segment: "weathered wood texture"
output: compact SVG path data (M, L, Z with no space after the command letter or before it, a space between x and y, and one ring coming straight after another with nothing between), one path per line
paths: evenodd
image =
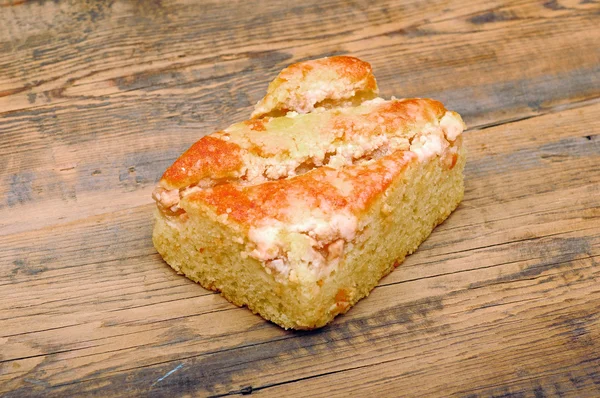
M0 1L0 396L142 395L161 396L243 394L266 396L451 396L490 397L600 396L600 4L596 1L395 1L383 2L323 0L291 5L285 2L101 1ZM246 117L276 72L293 61L341 53L356 55L372 63L384 96L431 96L462 113L472 129L464 136L469 152L464 203L404 264L383 280L371 295L327 328L309 333L286 332L173 273L151 247L151 191L162 172L183 150L201 136Z

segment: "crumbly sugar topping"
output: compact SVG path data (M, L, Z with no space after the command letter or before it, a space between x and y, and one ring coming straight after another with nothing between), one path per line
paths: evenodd
M186 211L193 207L211 209L217 222L240 226L247 229L247 249L241 254L262 261L266 271L284 283L308 277L319 279L327 276L337 265L344 252L364 225L359 225L357 214L366 209L411 162L425 162L436 156L443 156L452 167L456 158L456 143L465 127L458 113L447 111L440 102L424 99L391 99L373 98L378 89L369 65L359 60L333 57L324 61L294 65L283 72L270 86L268 95L258 104L252 119L204 137L183 154L165 173L153 195L160 209L171 218L184 222L187 218ZM392 212L388 205L381 210Z
M353 141L337 144L332 152L322 151L310 159L312 164L305 173L298 170L298 160L276 163L273 158L258 160L250 154L244 163L246 168L246 179L232 183L202 187L194 186L169 190L158 187L154 198L173 215L183 212L178 203L188 196L200 198L195 200L217 206L218 222L238 222L249 226L247 250L242 254L263 261L267 270L283 281L297 278L297 271L292 272L290 258L294 257L307 266L313 278L322 278L334 269L342 251L360 229L355 212L366 207L369 199L384 191L385 186L405 165L414 160L423 162L448 150L460 134L455 131L462 129L462 123L449 111L440 119L426 124L411 136L391 136L383 134L374 136L370 140L358 134ZM248 210L252 205L277 210L253 215ZM336 242L337 256L329 255L328 250L332 242ZM219 196L226 186L231 192ZM266 203L265 198L276 197L271 203ZM302 250L302 257L293 252ZM319 187L313 191L306 187ZM219 203L229 207L219 208Z

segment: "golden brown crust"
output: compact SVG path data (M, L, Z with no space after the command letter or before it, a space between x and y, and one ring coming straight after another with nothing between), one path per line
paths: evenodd
M284 115L289 111L304 113L310 112L320 105L331 105L338 106L347 101L356 104L352 98L357 98L359 104L362 100L375 98L379 90L370 64L353 57L345 56L334 56L330 57L296 63L282 70L278 76L270 83L266 96L258 102L251 117L258 118L269 115L276 116Z
M241 149L238 145L221 140L212 136L205 136L195 143L185 152L166 170L161 179L160 186L166 189L177 189L186 187L196 184L205 179L216 180L225 180L239 177L239 172L243 165L240 155Z
M354 215L367 209L372 201L387 188L391 181L398 177L409 164L417 160L417 156L407 151L397 151L370 163L356 165L336 170L328 167L321 167L299 176L246 187L229 184L218 185L212 188L196 192L183 199L181 206L189 210L199 206L208 206L218 215L227 214L229 220L246 227L259 226L268 221L274 220L286 223L294 222L302 214L309 214L316 209L326 218L344 209Z
M289 162L291 169L279 175L261 169L255 172L259 177L263 175L267 176L263 181L287 177L301 173L297 169L309 161L318 166L319 161L325 160L326 153L339 152L344 145L352 147L376 137L402 137L409 141L424 125L437 123L447 111L440 102L428 99L406 99L366 103L359 107L328 110L315 114L299 115L294 118L288 118L287 124L283 124L281 118L270 118L250 120L234 125L227 129L202 138L183 154L164 174L159 185L165 189L180 189L203 182L205 187L225 183L244 183L248 181L252 167L270 167L257 165L261 163ZM320 158L315 160L316 154L320 154ZM365 154L358 152L360 158ZM308 128L313 135L309 135Z

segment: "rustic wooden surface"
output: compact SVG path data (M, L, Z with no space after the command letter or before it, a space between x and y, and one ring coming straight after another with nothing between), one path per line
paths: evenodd
M477 1L408 0L383 2L329 0L288 2L119 0L99 1L0 0L0 396L219 396L251 393L260 396L320 396L600 397L600 5L597 0ZM471 130L464 136L469 152L464 203L401 267L384 279L368 298L324 329L306 333L284 331L173 273L156 253L151 242L151 189L165 168L198 137L246 117L278 70L291 62L334 54L352 54L372 63L384 96L430 96L463 114Z

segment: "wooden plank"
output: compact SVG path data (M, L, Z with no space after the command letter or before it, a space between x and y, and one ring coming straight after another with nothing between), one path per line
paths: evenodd
M158 5L144 6L119 2L75 2L71 4L31 3L5 7L6 22L0 35L5 40L3 48L15 55L3 63L6 109L24 109L46 103L60 102L73 96L106 95L152 87L179 86L192 82L220 83L220 78L258 72L260 84L242 94L260 96L269 77L263 73L266 69L273 73L294 59L330 53L356 52L374 60L385 81L394 80L394 86L386 86L390 94L422 95L429 92L439 93L442 86L457 95L456 87L448 87L458 72L473 72L473 67L479 68L477 85L494 84L495 91L479 98L504 95L497 82L505 82L504 91L535 77L534 85L557 91L549 83L561 83L555 72L567 72L571 79L571 94L580 95L588 89L587 84L595 82L582 70L597 68L598 54L594 27L598 17L597 7L591 2L571 2L567 6L555 7L530 1L492 2L469 5L436 1L389 1L374 7L359 3L351 4L333 0L322 2L306 2L295 8L273 2L258 9L244 1L225 6L216 1L199 5L182 1L162 2ZM419 62L390 62L390 53ZM477 112L460 111L480 114L484 104L479 102ZM537 57L531 58L531 49L538 49ZM538 91L534 101L542 100ZM568 93L561 92L560 98L565 99ZM200 71L192 68L200 62ZM253 18L239 18L250 14ZM515 97L509 101L514 107Z
M599 396L600 386L600 137L600 9L597 2L580 0L480 2L395 0L377 2L307 1L292 6L282 2L238 2L166 0L150 2L74 0L58 1L0 0L0 298L0 395L13 396L147 396L256 394L266 396L326 395L331 396ZM457 211L411 256L354 309L323 330L307 333L287 332L174 274L157 255L151 244L151 189L164 169L198 137L246 117L277 71L293 61L341 53L359 56L372 63L384 96L433 96L464 115L472 129L464 136L469 150L465 199Z
M597 135L600 103L467 133L465 137L471 160L466 171L467 195L463 204L401 267L384 279L369 297L325 329L309 333L285 332L173 273L154 252L150 239L152 205L144 205L45 228L8 234L0 242L0 263L11 266L0 267L1 323L0 391L13 391L14 395L49 394L65 395L82 394L120 395L125 384L139 395L199 394L204 395L248 392L250 385L258 394L292 396L300 394L363 395L368 391L383 395L401 391L403 395L535 395L536 391L592 395L597 394L599 357L600 249L600 141Z
M461 112L470 125L490 124L545 113L571 103L600 97L600 52L598 48L600 15L594 2L561 2L561 8L533 1L491 2L467 5L457 1L389 1L376 6L336 1L306 2L294 8L272 2L259 9L245 2L196 4L182 1L162 2L149 6L128 2L98 2L89 0L66 3L44 2L4 2L0 30L0 129L2 133L0 167L0 235L41 228L149 203L152 187L168 164L200 136L249 116L251 105L263 94L268 81L286 64L310 57L342 53L355 54L373 63L384 96L432 96Z

